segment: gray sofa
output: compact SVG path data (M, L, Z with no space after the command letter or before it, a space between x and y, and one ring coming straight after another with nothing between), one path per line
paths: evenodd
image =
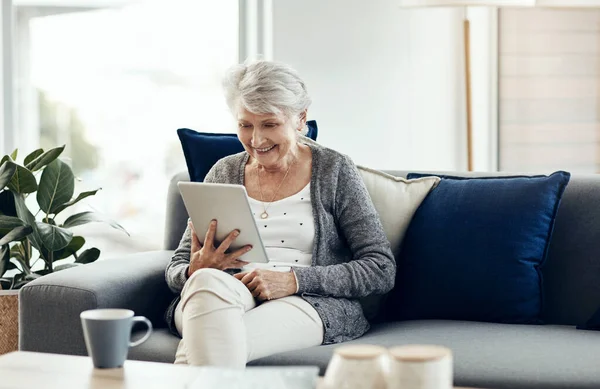
M558 214L548 259L544 268L545 310L543 315L546 325L509 325L477 322L429 321L386 322L373 325L367 335L353 342L388 346L418 343L446 345L454 351L455 385L492 388L600 388L600 332L576 330L576 325L585 323L600 305L600 175L573 175L564 195ZM175 182L189 179L186 172L173 177L169 190L164 251L142 253L123 258L104 260L88 265L55 273L32 282L20 291L20 350L82 355L86 354L79 318L81 310L103 307L129 308L151 319L156 329L149 342L130 350L130 359L172 362L179 339L169 333L163 320L163 314L172 296L164 281L164 269L179 241L186 223L187 215ZM251 365L319 365L323 374L335 346L321 346L308 349L280 354L254 361ZM404 176L403 171L390 173Z

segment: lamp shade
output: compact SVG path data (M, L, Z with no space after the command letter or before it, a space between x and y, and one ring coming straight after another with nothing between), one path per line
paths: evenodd
M399 0L400 7L441 7L464 6L482 6L505 7L546 7L569 8L596 8L600 7L600 0Z
M400 7L441 7L464 6L483 6L506 7L530 7L536 5L536 0L400 0Z
M549 7L572 8L596 8L600 7L600 0L535 0L535 7Z

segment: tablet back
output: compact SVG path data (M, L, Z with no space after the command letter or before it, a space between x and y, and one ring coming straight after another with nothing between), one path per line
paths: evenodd
M216 248L232 230L238 229L241 233L231 246L229 250L234 250L249 244L253 246L252 250L240 257L243 261L255 263L265 263L269 261L249 204L245 187L237 185L190 182L179 182L178 186L182 195L186 209L202 244L211 220L216 219L218 223L215 241Z

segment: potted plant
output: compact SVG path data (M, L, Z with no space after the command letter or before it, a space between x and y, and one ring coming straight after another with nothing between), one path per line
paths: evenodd
M0 162L0 290L0 354L17 349L18 294L17 290L32 280L53 272L93 262L99 258L100 250L94 247L82 250L86 240L81 236L74 235L70 228L92 222L106 222L112 227L127 233L120 225L93 212L87 211L76 213L64 218L63 212L80 201L97 193L100 189L80 193L74 197L75 177L70 167L58 158L64 150L64 146L45 151L40 148L27 155L21 164L17 163L18 150L4 156ZM63 260L73 256L74 261L57 265L56 261Z

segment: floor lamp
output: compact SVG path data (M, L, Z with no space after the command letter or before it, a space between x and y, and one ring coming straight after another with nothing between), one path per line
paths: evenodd
M473 141L471 87L470 29L470 23L466 11L466 7L472 6L513 7L531 7L536 5L536 0L400 0L400 7L410 7L414 8L421 7L463 7L465 10L463 25L464 53L465 65L465 86L466 106L467 165L468 171L473 171ZM565 3L571 1L576 2L579 0L563 0ZM548 2L557 1L559 0L546 0Z

